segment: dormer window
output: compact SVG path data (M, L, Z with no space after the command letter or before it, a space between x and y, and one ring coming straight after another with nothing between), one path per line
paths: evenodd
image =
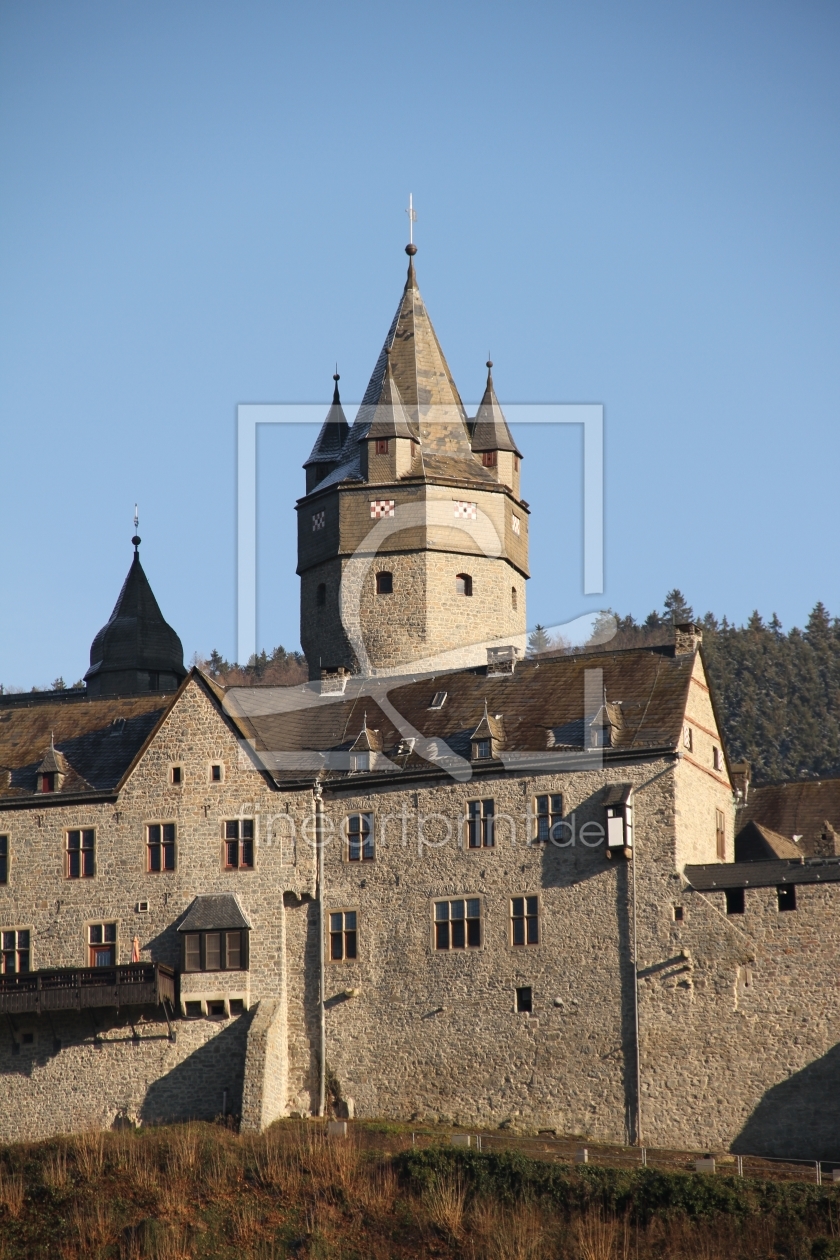
M351 754L351 769L355 772L369 772L371 768L371 753L366 750L361 752L355 752Z
M486 451L482 453L482 463L484 467L491 468L496 468L498 461L498 456L496 451Z
M376 455L387 455L389 451L389 439L376 439Z
M51 793L55 791L55 786L56 776L55 772L48 772L40 774L40 791L43 793Z
M458 595L469 596L471 597L473 593L473 583L472 576L466 573L456 574L456 592Z
M474 759L490 759L492 754L492 744L490 738L486 739L481 739L474 741L473 750L473 755Z

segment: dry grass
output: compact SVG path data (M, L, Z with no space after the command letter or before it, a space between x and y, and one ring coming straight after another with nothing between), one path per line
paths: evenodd
M117 1240L118 1230L112 1217L108 1201L100 1195L77 1202L73 1205L70 1218L74 1233L78 1236L80 1251L85 1256L95 1256L101 1248Z
M20 1216L25 1200L25 1183L23 1177L19 1175L9 1175L0 1167L0 1206L4 1207L9 1217L14 1220Z
M481 1255L484 1260L546 1260L555 1253L549 1251L545 1220L539 1209L533 1203L523 1203L511 1208L503 1208L491 1201L479 1199L472 1203L468 1216L468 1234L472 1241L474 1251Z
M42 1166L41 1172L43 1183L52 1190L63 1190L69 1184L69 1169L66 1149L59 1148L49 1154Z
M573 1228L573 1235L580 1260L628 1260L630 1253L630 1228L628 1219L621 1220L614 1215L605 1213L600 1209L592 1209L586 1214L576 1219Z
M461 1177L456 1174L442 1177L437 1177L424 1195L424 1202L432 1223L445 1234L456 1239L460 1238L463 1232L466 1196L466 1188Z
M72 1140L72 1147L77 1167L81 1175L88 1181L92 1181L100 1177L105 1165L105 1134L100 1130L87 1130L75 1136Z

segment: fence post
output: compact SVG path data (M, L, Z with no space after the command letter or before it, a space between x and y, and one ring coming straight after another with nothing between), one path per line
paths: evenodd
M641 1148L641 1163L643 1167L647 1166L647 1148Z
M738 1177L743 1178L744 1174L743 1169L743 1156L739 1155L736 1158L737 1173Z
M816 1181L818 1186L821 1186L822 1182L821 1175L821 1162L816 1160L815 1164L816 1174Z

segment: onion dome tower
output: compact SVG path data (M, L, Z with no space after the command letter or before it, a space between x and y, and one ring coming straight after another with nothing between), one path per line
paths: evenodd
M175 690L186 675L181 640L163 617L141 564L139 554L140 539L136 534L132 539L135 549L132 563L110 618L94 639L90 651L90 667L85 675L88 694L93 696L134 694L142 692Z

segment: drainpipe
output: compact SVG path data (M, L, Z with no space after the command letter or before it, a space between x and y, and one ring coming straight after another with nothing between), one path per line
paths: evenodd
M317 858L317 894L318 916L319 966L319 1031L320 1035L319 1060L319 1092L318 1117L324 1117L326 1107L326 1031L325 1008L325 965L324 961L325 941L324 884L324 829L323 824L324 812L321 783L315 782L313 789L315 816L315 834Z

